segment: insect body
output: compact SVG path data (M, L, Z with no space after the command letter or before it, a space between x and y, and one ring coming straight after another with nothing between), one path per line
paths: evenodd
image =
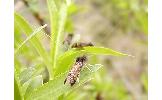
M75 48L81 48L87 46L95 46L90 42L91 43L86 43L78 42L80 43L75 43L70 47Z
M75 64L74 65L68 74L67 78L65 79L64 84L67 82L72 86L73 86L79 77L79 75L83 66L84 66L87 60L87 57L85 56L81 56L83 57L78 57L76 60Z
M65 79L64 84L67 82L72 86L74 85L77 80L78 78L79 80L79 75L83 66L84 66L87 61L87 57L84 55L85 56L77 57L77 58L75 62L75 63L72 68L68 74L67 78ZM78 42L80 43L74 43L72 46L72 48L81 48L87 46L95 46L91 43L84 43Z

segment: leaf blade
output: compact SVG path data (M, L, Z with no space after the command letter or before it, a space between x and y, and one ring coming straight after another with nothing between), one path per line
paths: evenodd
M71 65L75 62L75 58L80 55L83 54L84 51L83 50L79 51L75 49L71 49L73 50L70 50L66 52L58 58L57 63L58 61L57 65L57 69L56 67L54 75L56 76L59 75L59 74L64 72L71 66L73 66Z
M41 86L43 85L43 79L41 75L39 75L37 76L32 78L31 81L30 81L28 86L27 87L26 91L25 92L25 97L24 95L25 99L28 95L30 95L32 90L36 89Z
M48 25L46 24L38 28L27 37L18 47L15 52L16 55L17 53L20 49L20 47L21 49L26 42L27 42L39 32Z
M68 6L64 3L58 3L61 1L47 0L48 8L50 16L51 32L51 40L50 45L51 49L50 54L53 64L52 63L53 68L53 72L56 67L56 62L57 64L56 60L58 55L59 55L61 48L60 43L62 43L63 35L64 35L63 33L66 20L67 14L67 8Z
M109 48L101 47L97 47L93 46L95 47L86 47L82 48L88 53L95 54L99 55L98 54L102 55L106 55L119 56L128 56L130 55L126 54L113 50Z
M119 52L108 48L100 47L92 47L88 46L90 47L85 47L78 49L72 49L66 52L58 58L57 63L58 61L58 65L57 65L58 67L54 70L56 70L55 73L57 75L61 73L64 73L68 68L69 70L70 65L71 67L72 65L73 64L76 57L80 55L87 54L103 55L107 55L118 56L132 56L127 54L121 53Z
M14 76L14 99L17 100L22 100L21 90L20 89L20 85L19 85L17 80Z
M31 41L29 41L32 46L33 44L33 46L41 57L42 57L44 64L46 65L49 72L50 76L53 76L53 74L51 70L52 70L52 66L49 58L49 55L44 48L38 39L39 38L33 37L33 38L29 40ZM17 24L17 25L21 31L22 30L28 37L33 31L33 30L31 26L29 24L22 16L17 13L14 13L14 23Z
M35 98L35 100L42 100L44 99L49 100L55 97L56 98L60 96L60 95L64 93L69 92L78 87L82 84L83 84L91 79L92 79L93 74L98 71L101 67L101 65L99 64L97 64L93 66L89 66L90 70L93 70L91 71L90 71L86 68L85 68L81 71L80 78L80 82L79 84L75 84L72 88L69 84L65 84L64 86L64 81L66 77L67 73L67 72L63 74L62 74L53 80L48 82L48 83L41 87L35 91L33 91L29 97L28 96L27 100L32 100L30 99Z

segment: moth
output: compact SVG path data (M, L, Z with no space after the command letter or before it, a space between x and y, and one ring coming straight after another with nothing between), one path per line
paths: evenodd
M64 85L67 81L72 87L74 85L77 80L79 80L79 77L81 70L86 63L87 61L87 56L84 55L80 57L77 57L75 63L72 68L69 72L64 82ZM87 46L95 46L91 43L84 43L78 42L80 43L74 43L72 46L72 48L81 48Z
M81 48L87 46L94 46L91 42L87 43L79 42L80 43L75 43L70 47L73 48Z
M79 78L79 77L81 70L87 61L87 57L84 55L85 56L77 57L77 58L75 63L72 68L68 74L67 78L66 79L65 78L64 85L67 81L72 87L75 83Z

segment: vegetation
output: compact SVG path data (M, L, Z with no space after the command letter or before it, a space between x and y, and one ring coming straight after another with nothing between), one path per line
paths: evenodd
M97 55L116 56L118 57L123 56L127 56L130 58L133 56L100 46L88 46L80 48L71 48L72 43L71 45L62 44L68 34L67 33L74 31L74 25L69 16L77 12L83 8L77 8L75 4L70 0L47 0L47 8L48 8L50 24L43 23L44 25L37 27L33 26L33 23L29 23L22 15L17 12L14 13L14 30L15 40L14 44L15 52L15 65L14 86L14 90L15 100L83 100L86 96L90 100L102 100L103 96L105 100L112 99L116 96L115 100L129 100L133 98L129 95L127 95L127 90L123 87L122 82L116 81L115 86L112 78L107 78L107 72L103 65L98 63ZM73 87L68 84L64 84L64 81L69 71L73 66L77 57L81 56L85 54L88 58L88 62L83 68L81 72L79 77L79 81ZM139 24L140 23L141 27L136 27L136 29L141 28L140 30L147 35L147 24L146 26L147 20L144 23L140 18L136 11L135 15ZM144 74L141 79L144 85L145 90L147 91L147 76ZM79 40L74 32L74 38L73 42L89 42ZM121 9L126 9L127 4L120 2L118 7L124 7ZM38 12L31 6L30 11L35 14ZM50 26L50 33L46 30L47 26ZM124 27L124 22L123 22L121 26ZM98 4L102 4L98 0ZM115 2L119 0L114 0Z

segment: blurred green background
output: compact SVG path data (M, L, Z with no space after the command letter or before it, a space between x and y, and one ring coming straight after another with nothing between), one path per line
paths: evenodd
M126 57L96 56L90 56L90 63L100 63L105 66L97 73L92 81L86 84L82 87L77 89L73 92L67 95L67 100L147 100L148 84L148 63L147 65L148 57L148 49L147 51L148 43L148 11L147 7L148 1L146 0L74 0L74 2L68 10L68 17L65 30L68 33L73 33L76 35L76 39L79 35L82 41L91 42L98 46L103 46L135 56L134 58ZM48 33L50 33L49 20L49 16L47 8L46 0L15 0L15 10L25 17L34 27L41 26L39 25L48 23L48 27L44 30ZM36 53L31 51L27 44L21 52L22 54L19 56L20 62L16 62L23 66L32 66L40 64L42 66L38 57L34 55ZM15 36L15 47L24 40L25 36L21 34ZM45 36L41 35L43 43L47 50L49 50L49 38Z

